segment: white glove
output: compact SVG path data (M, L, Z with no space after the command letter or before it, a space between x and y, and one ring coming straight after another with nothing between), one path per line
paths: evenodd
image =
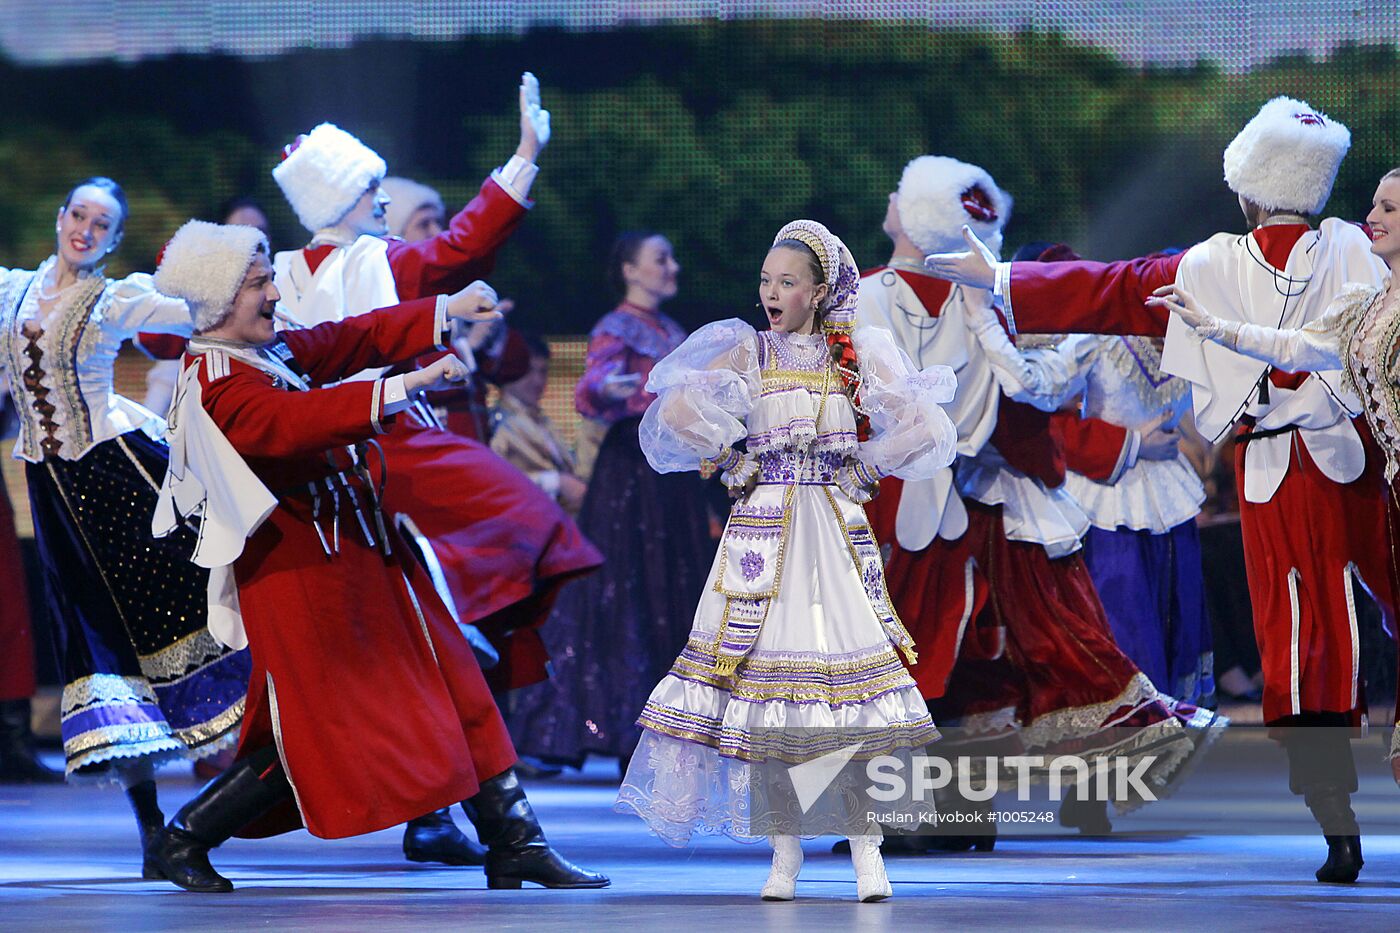
M991 290L995 281L997 255L979 239L969 226L963 224L962 233L969 250L963 252L941 253L926 256L924 262L925 268L931 275L965 286Z
M521 119L521 142L523 147L530 142L536 154L546 146L551 136L550 115L549 111L542 109L538 79L530 72L524 72L519 87L519 99Z
M1231 328L1230 323L1214 316L1202 308L1191 294L1174 284L1157 288L1146 301L1146 305L1165 308L1178 317L1201 338L1233 345L1238 332L1238 324Z

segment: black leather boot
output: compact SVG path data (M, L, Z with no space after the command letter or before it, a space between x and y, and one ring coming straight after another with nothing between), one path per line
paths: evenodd
M967 799L955 788L950 788L947 793L936 798L940 814L937 831L927 837L927 852L964 852L972 850L982 852L994 850L997 836L997 824L994 817L995 804L993 799L977 801Z
M1328 845L1328 857L1314 875L1319 882L1351 884L1356 881L1363 863L1358 825L1351 807L1349 793L1341 787L1311 789L1305 796L1305 802L1322 828Z
M403 840L404 855L411 862L433 862L456 866L479 866L485 864L486 849L466 837L453 822L449 809L444 808L406 823Z
M160 880L163 876L146 855L152 841L164 828L164 817L158 805L157 788L154 780L145 780L126 788L126 794L137 823L143 857L142 877L146 880Z
M61 783L64 779L64 773L49 768L40 761L35 753L33 736L30 723L31 700L25 699L0 701L0 784Z
M1321 828L1328 845L1328 857L1314 875L1319 882L1348 884L1356 882L1362 863L1359 827L1350 804L1350 794L1357 790L1358 784L1349 740L1350 732L1348 718L1341 714L1313 713L1290 718L1279 734L1288 757L1290 791L1300 795Z
M477 830L479 838L488 848L485 865L488 887L494 889L520 888L523 882L528 881L549 888L602 888L611 884L608 876L578 868L550 847L513 768L482 783L478 794L461 804Z
M147 851L147 863L158 875L189 891L204 892L229 892L234 886L213 869L208 858L209 850L219 845L248 823L288 797L292 792L279 766L264 778L259 775L276 761L274 751L270 756L259 753L236 763L204 787L196 797L187 803L152 841Z
M1322 866L1316 871L1315 876L1318 882L1350 884L1355 882L1364 863L1361 850L1361 840L1359 834L1349 836L1329 835L1325 836L1328 846L1328 857Z

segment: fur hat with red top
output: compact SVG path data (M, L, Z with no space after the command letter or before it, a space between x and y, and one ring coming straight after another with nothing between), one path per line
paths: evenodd
M343 218L372 184L384 178L387 168L383 159L353 135L330 123L322 123L285 149L283 161L272 170L272 175L304 227L312 232L334 225Z
M926 155L914 159L905 166L895 197L900 223L906 235L925 253L959 251L966 248L960 228L965 224L995 252L999 253L1002 241L1001 233L1011 213L1012 197L998 187L986 169L948 157Z
M1232 191L1268 210L1286 210L1309 214L1321 213L1330 195L1337 172L1352 142L1346 126L1328 117L1305 102L1281 96L1267 102L1225 149L1223 157L1224 178Z

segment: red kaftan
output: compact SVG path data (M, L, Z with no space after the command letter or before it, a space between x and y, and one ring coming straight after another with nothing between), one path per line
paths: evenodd
M601 565L602 558L553 499L483 443L428 424L407 412L380 442L389 468L384 507L388 515L407 514L430 541L461 621L477 623L501 651L502 663L490 673L497 688L517 688L546 678L548 655L534 628L545 621L560 585ZM487 179L476 197L452 218L447 229L436 237L412 243L390 238L386 254L400 301L456 291L493 271L496 252L524 218L527 209L504 191L494 179ZM337 247L328 245L302 251L311 275ZM348 306L320 310L340 318L363 313L374 305L355 307L356 295L346 292Z
M481 781L500 773L516 761L513 746L474 656L424 574L390 527L391 556L367 543L345 493L339 507L338 553L328 557L318 535L308 483L334 474L349 464L345 446L371 439L383 426L379 382L363 381L294 392L265 372L221 351L210 351L199 358L203 407L260 480L279 497L279 505L249 541L233 567L253 664L240 756L275 742L295 792L297 810L285 806L244 831L248 835L267 835L304 825L315 835L332 838L372 832L474 796ZM313 386L330 383L370 366L385 366L435 347L434 301L424 300L281 336ZM324 492L320 528L329 539L334 533L330 498ZM368 503L372 492L356 478L350 480L361 503Z
M1353 573L1361 577L1390 620L1395 617L1389 537L1385 522L1386 495L1372 441L1360 418L1355 423L1368 448L1365 473L1350 483L1338 483L1321 474L1296 438L1286 476L1268 502L1239 501L1247 574L1264 677L1264 715L1267 722L1298 713L1321 712L1357 713L1364 708L1351 584ZM1013 263L1010 281L1012 315L1017 333L1089 332L1165 336L1169 313L1143 304L1156 287L1173 283L1185 253L1104 264L1091 262ZM1283 269L1292 248L1308 228L1300 223L1257 228L1251 235L1268 264ZM1307 375L1270 372L1274 386L1296 386ZM1245 444L1238 444L1235 456L1242 490Z

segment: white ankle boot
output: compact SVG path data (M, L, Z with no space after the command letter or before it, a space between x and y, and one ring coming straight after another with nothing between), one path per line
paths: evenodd
M880 851L882 836L878 835L848 836L850 842L852 861L857 876L858 898L861 902L873 902L883 900L892 896L892 890Z
M761 892L762 899L772 901L789 901L794 899L796 881L803 863L803 855L799 838L792 835L779 835L767 837L774 851L770 874Z

